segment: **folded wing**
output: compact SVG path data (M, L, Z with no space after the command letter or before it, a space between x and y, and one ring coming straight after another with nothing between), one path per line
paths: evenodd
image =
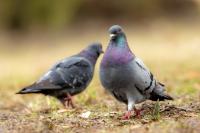
M65 59L55 65L35 83L34 84L23 89L19 92L20 94L31 93L38 93L43 92L46 90L51 91L49 90L66 89L80 89L86 86L91 79L93 70L92 65L86 59L79 57L72 57Z

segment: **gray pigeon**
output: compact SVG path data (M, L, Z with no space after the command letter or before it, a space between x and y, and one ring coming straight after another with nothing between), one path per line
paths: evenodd
M93 78L93 74L96 62L100 54L103 53L102 49L102 45L99 43L93 43L79 53L73 56L64 59L57 63L45 74L37 81L31 85L27 87L26 87L17 93L17 94L38 93L55 97L60 100L62 104L66 107L70 105L74 107L71 96L73 96L81 92L86 89L86 88L92 79Z
M135 108L135 104L140 103L148 99L155 101L158 100L162 101L166 99L168 100L172 100L172 97L164 93L165 89L164 85L157 81L153 75L145 65L142 60L134 55L130 49L127 42L126 36L121 27L117 25L113 25L109 30L111 38L109 44L101 62L100 67L100 76L101 82L105 89L109 91L117 100L127 104L128 110L124 115L123 119L129 119L133 110L136 112L136 116L140 116L140 110Z

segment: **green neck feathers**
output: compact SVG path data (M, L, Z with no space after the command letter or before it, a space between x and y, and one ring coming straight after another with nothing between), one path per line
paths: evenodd
M126 44L126 40L125 36L121 35L119 37L118 36L116 40L117 46L122 47L124 47L125 42Z

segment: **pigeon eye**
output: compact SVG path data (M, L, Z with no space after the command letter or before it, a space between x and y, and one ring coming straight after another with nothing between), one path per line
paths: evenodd
M114 30L113 34L117 34L119 32L115 31Z

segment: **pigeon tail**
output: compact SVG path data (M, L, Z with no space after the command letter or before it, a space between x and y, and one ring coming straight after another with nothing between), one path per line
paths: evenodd
M164 86L162 83L157 82L156 85L156 86L152 92L151 91L150 98L149 99L153 101L157 101L157 100L161 101L168 100L174 100L172 99L174 98L169 95L164 93L164 89L165 91Z
M59 86L51 84L46 84L46 85L44 84L49 82L44 82L40 84L35 84L35 83L29 86L24 88L15 94L21 94L36 93L44 93L46 91L52 91L56 89L57 90L63 89Z
M39 89L37 89L35 84L31 85L27 87L24 88L15 94L22 94L35 93L39 93L42 91Z

